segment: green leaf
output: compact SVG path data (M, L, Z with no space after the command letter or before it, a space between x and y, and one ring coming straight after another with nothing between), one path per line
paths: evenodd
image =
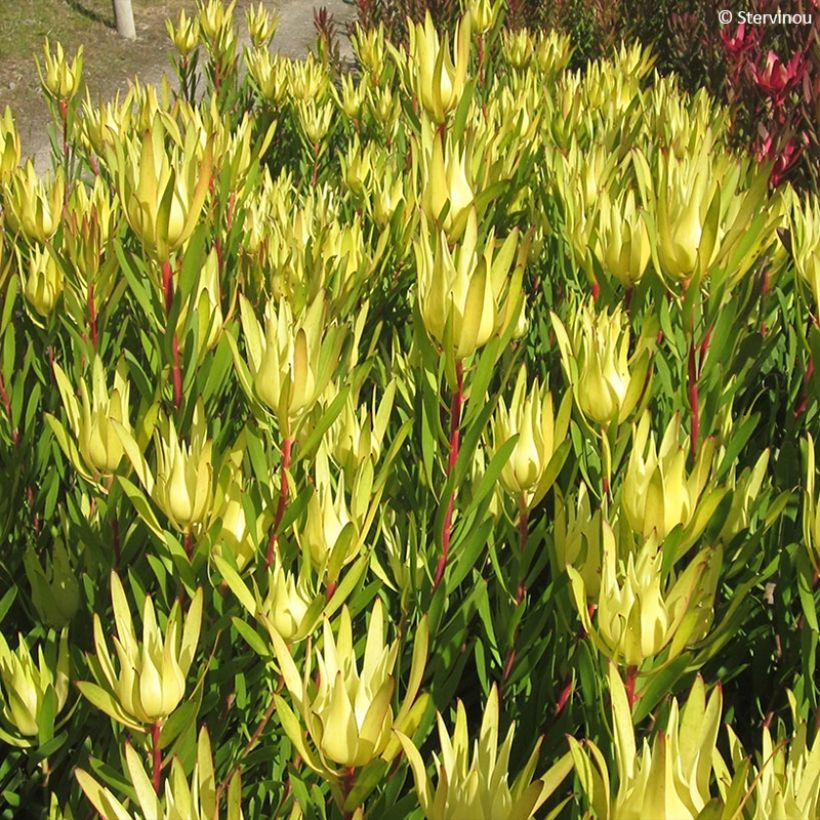
M244 621L234 615L231 620L234 627L254 652L261 657L271 657L272 655L270 648L256 630Z
M813 577L814 571L806 549L798 545L795 558L795 565L797 577L797 589L804 615L809 626L816 632L820 632L817 616L817 605L814 594Z
M160 524L154 513L152 508L147 499L140 489L130 481L122 476L117 476L117 480L142 520L148 527L160 540L164 542L167 534Z
M222 556L214 555L212 559L216 567L231 590L243 606L252 616L256 616L256 601L253 595L241 578L238 573Z

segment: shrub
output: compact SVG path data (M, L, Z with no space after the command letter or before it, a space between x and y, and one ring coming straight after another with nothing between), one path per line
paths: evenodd
M251 45L239 51L233 7L211 0L168 27L179 53L177 89L134 84L124 98L99 105L81 97L79 66L47 48L55 132L54 171L40 176L22 157L11 112L0 119L0 516L3 537L0 660L0 792L10 814L192 817L454 817L605 816L816 815L819 773L816 737L820 531L814 446L820 400L817 378L820 216L816 199L769 186L768 170L732 151L728 112L652 72L653 56L638 43L573 71L568 36L504 28L488 5L474 5L449 36L425 17L402 46L374 27L353 37L361 76L336 76L328 37L306 61L272 56L275 21L260 8L250 11Z

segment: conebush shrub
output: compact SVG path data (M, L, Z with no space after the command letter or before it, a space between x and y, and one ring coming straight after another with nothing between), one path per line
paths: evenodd
M55 122L53 170L41 175L22 157L12 111L0 119L0 578L0 794L4 816L230 818L819 817L818 669L820 530L815 447L819 410L820 208L816 198L769 185L770 167L732 151L726 109L654 71L652 53L636 43L573 71L568 36L504 27L500 6L476 1L448 35L426 20L408 25L408 43L391 42L382 26L355 31L356 73L338 74L326 39L303 61L272 55L277 20L260 5L247 13L250 45L240 48L233 6L209 0L167 26L177 50L176 80L97 104L82 92L82 60L48 44L39 68Z

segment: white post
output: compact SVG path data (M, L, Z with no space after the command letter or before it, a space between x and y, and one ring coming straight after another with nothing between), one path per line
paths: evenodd
M133 14L131 0L113 0L113 7L115 23L118 34L127 39L136 39L136 34Z

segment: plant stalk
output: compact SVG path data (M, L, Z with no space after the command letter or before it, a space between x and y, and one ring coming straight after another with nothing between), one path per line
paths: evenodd
M289 485L287 473L291 463L292 448L294 443L293 439L286 437L283 442L280 472L280 493L274 521L270 533L267 545L266 566L272 565L277 539L277 531L286 509L289 490Z
M447 470L448 478L452 473L458 458L460 443L460 424L462 408L464 398L463 381L463 365L461 361L456 361L456 371L457 385L451 400L450 419L449 452ZM433 588L437 588L443 578L447 563L452 532L452 525L454 510L455 488L453 488L449 496L442 529L442 552L437 564Z
M151 730L152 748L152 783L155 793L159 796L161 788L161 779L162 757L160 742L161 724L157 720L152 726Z

